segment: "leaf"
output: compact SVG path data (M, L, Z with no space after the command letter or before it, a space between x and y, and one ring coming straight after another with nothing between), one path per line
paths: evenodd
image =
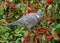
M30 38L30 43L33 43L33 40L34 39Z
M16 3L21 1L19 0L11 0Z
M3 15L4 11L3 12L3 7L0 6L0 15Z
M56 28L52 28L52 31L56 30Z
M3 32L3 33L7 31L7 27L6 26L2 26L4 27L1 27L1 32Z
M18 38L15 42L15 43L19 43L20 38Z
M58 38L58 37L53 30L51 32L55 40L59 39Z
M31 33L30 36L33 36L34 34L35 33Z
M14 13L10 11L8 15L8 18L12 18L14 14L12 14Z
M42 42L40 43L47 43L47 41L46 40L42 40Z
M15 36L20 37L24 35L22 34L17 34L19 33L15 34Z
M45 40L45 35L44 36L43 34L42 39Z
M20 4L18 4L17 3L16 8L19 8L20 10Z
M2 9L6 10L7 9L6 4L5 2L4 4L4 8Z
M60 19L60 14L59 15L58 13L57 18Z
M14 43L14 41L9 42L12 43Z
M10 32L6 32L5 35L5 36L7 39L10 38L9 33Z
M46 4L46 1L44 0L41 1L43 2L41 3Z
M21 33L23 31L25 27L21 27L20 29Z
M8 39L3 35L1 35L2 38L6 40Z
M59 28L60 26L60 24L58 24L56 28Z

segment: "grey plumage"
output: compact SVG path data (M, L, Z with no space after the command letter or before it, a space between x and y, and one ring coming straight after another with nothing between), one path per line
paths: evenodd
M21 24L29 28L30 28L37 24L40 20L42 13L42 11L40 10L38 11L36 12L38 13L31 13L27 15L22 17L23 18L20 18L17 20L13 22L8 24L8 26L19 25Z

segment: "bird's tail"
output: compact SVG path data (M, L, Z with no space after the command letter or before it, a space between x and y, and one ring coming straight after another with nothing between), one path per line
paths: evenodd
M13 22L12 22L7 25L9 26L20 25L21 24L22 26L22 23L18 20Z
M12 26L16 25L15 22L11 22L13 23L10 23L6 26Z
M19 21L15 21L10 23L9 22L8 26L13 26L17 24L18 22Z

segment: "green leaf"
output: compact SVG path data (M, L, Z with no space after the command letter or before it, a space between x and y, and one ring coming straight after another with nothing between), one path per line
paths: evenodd
M34 39L30 38L30 43L33 43L33 40Z
M60 19L60 15L58 13L57 18Z
M7 9L6 4L5 2L4 4L4 8L2 9L6 10Z
M22 34L17 34L19 33L15 34L15 36L20 37L24 35Z
M9 32L6 32L5 35L6 39L7 38L11 37L9 36Z
M16 3L21 1L19 0L11 0Z
M0 6L0 15L3 15L4 11L2 10L4 10L3 7Z
M14 43L14 41L9 42L12 43Z
M42 40L42 42L40 43L47 43L47 41L46 40Z
M14 14L12 14L14 13L10 11L8 15L8 18L12 18Z
M46 4L46 0L42 0L42 3L45 4Z
M60 26L60 24L58 24L56 28L59 28Z
M58 38L58 37L53 30L51 32L55 40L59 39Z
M20 10L20 4L18 4L17 3L16 8L19 8Z
M42 39L45 40L45 35L44 36L43 34Z
M14 42L17 43L21 43L19 42L20 38L19 38Z
M52 31L56 30L56 28L52 28Z
M6 32L7 31L7 27L6 26L2 26L4 27L1 27L1 32Z
M30 36L33 36L34 34L35 33L31 33Z

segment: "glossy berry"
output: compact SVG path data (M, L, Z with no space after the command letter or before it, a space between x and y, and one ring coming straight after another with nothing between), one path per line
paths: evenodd
M51 3L51 0L46 0L46 3L49 3L47 4Z
M11 6L12 9L15 9L15 6Z
M7 7L11 6L9 5L11 4L6 4Z
M3 6L3 4L0 4L0 6Z
M33 43L37 43L35 40Z
M51 17L47 19L49 20L47 21L53 22L56 20L52 17Z
M28 34L28 35L24 37L24 42L28 42L30 38L30 34Z
M38 29L38 32L43 34L44 32L45 34L46 30L42 28Z
M29 39L30 38L30 34L29 33L26 37Z
M46 36L46 40L48 40L54 37L50 34L49 34L47 35Z
M58 42L60 42L60 36L58 39Z
M32 7L32 4L30 3L28 3L28 7Z
M36 10L28 10L28 14L31 13L36 13L38 11Z
M55 33L57 36L59 34L56 30Z
M24 42L29 42L29 39L26 37L24 37Z
M32 37L35 39L38 35L36 34Z
M6 23L7 21L8 23L12 21L10 19L6 19Z
M36 40L43 40L40 38L36 37Z

